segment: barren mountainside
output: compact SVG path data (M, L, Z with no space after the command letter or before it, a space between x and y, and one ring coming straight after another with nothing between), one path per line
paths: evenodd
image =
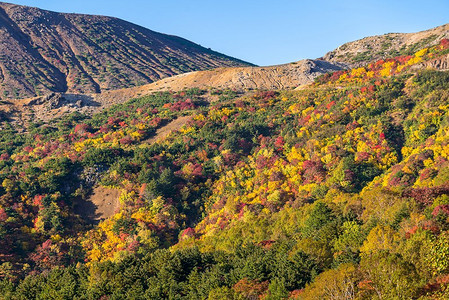
M449 38L449 23L429 30L413 33L390 33L382 35L368 37L358 40L346 43L340 46L336 49L327 53L322 59L332 62L348 63L352 66L359 66L374 61L388 57L403 55L409 55L425 47L432 46L439 43L442 39Z
M207 88L232 89L240 91L249 90L293 89L305 85L312 83L314 79L323 74L343 69L343 65L330 63L326 61L314 60L301 60L301 61L280 65L260 67L247 67L219 68L212 70L192 72L175 76L141 87L147 91L166 91L170 90L177 91L189 88Z
M0 97L4 99L14 99L46 94L50 92L98 93L107 90L135 86L153 82L162 78L186 72L220 67L249 65L248 63L223 55L179 37L162 34L116 18L100 16L58 13L43 10L36 8L16 5L0 2Z

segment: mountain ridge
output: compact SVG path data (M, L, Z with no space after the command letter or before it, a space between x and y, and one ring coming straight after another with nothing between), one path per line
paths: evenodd
M44 96L35 97L13 101L4 104L0 103L0 110L7 111L16 124L24 125L33 120L39 120L47 122L52 119L68 113L77 112L92 114L113 105L124 103L129 99L141 97L153 93L171 91L181 91L185 89L194 88L206 89L210 91L217 90L232 90L239 93L251 90L296 89L312 83L317 77L325 73L342 70L345 65L324 61L307 59L287 64L261 67L225 67L209 70L189 72L162 79L152 83L134 87L105 91L101 93L87 93L83 94L71 93L51 93ZM60 101L61 97L66 100Z
M31 7L0 2L1 35L0 40L0 70L0 96L4 99L24 98L53 92L88 93L134 86L152 82L162 78L190 71L207 69L226 66L242 66L250 64L203 47L180 37L162 34L114 17L79 14L58 13Z
M449 37L449 23L422 31L409 33L390 33L365 37L357 40L345 43L333 50L325 54L321 59L331 62L343 62L354 67L361 66L370 62L382 59L388 57L403 55L409 55L423 48L432 46L436 44L441 40Z

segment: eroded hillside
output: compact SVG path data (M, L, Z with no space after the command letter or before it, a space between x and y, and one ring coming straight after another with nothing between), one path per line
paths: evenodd
M144 96L153 93L167 91L181 91L186 89L197 88L208 90L207 101L212 101L217 98L209 94L215 90L232 90L239 93L251 90L267 90L292 89L312 83L314 79L325 73L341 70L344 65L315 60L304 60L293 63L275 66L259 67L237 67L219 68L207 71L195 71L163 79L153 83L136 87L95 93L83 94L52 93L45 96L12 101L4 101L0 103L0 110L6 113L13 124L25 127L31 122L42 121L47 122L52 119L57 118L69 113L78 112L90 115L116 104L123 103L130 99Z
M213 51L179 37L162 34L116 18L99 16L57 13L35 8L4 3L0 3L0 98L5 99L25 98L54 92L77 93L97 93L108 90L142 85L170 76L186 72L229 66L244 66L249 64Z
M355 41L346 43L340 46L336 49L327 53L322 59L332 62L341 62L349 64L353 66L361 66L369 62L390 57L405 55L411 55L420 49L438 44L442 39L449 38L449 23L441 26L431 29L415 33L390 33L382 35L368 37Z

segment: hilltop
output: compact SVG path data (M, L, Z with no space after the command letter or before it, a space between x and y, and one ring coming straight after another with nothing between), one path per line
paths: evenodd
M432 46L438 44L442 39L449 38L449 23L441 26L420 32L412 33L390 33L382 35L366 37L356 41L345 43L334 50L329 52L321 58L330 62L336 62L345 63L352 66L361 66L370 62L390 57L405 55L410 55L423 48Z
M98 93L108 90L135 86L153 82L166 77L190 71L203 70L219 67L246 66L251 64L221 54L179 37L159 33L113 17L60 13L0 2L0 98L5 99L15 99L47 94L51 92L78 93Z

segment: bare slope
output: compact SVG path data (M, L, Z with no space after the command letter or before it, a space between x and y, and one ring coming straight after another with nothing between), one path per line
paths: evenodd
M388 57L411 54L425 47L435 45L445 38L449 38L449 23L435 28L415 33L392 33L381 35L368 37L355 41L346 43L340 46L336 49L326 54L322 59L333 62L347 63L354 66L362 65L368 62L374 61Z
M325 73L334 71L341 70L343 66L342 64L336 64L318 60L303 60L293 63L273 66L261 67L248 67L220 68L212 70L191 72L167 78L161 80L150 84L132 88L105 92L100 94L94 94L90 95L94 100L103 105L108 105L108 103L121 103L126 100L154 92L163 91L178 91L191 88L211 89L231 89L239 91L250 90L254 89L265 90L291 89L311 83L316 77Z
M186 72L220 67L249 65L248 63L220 54L178 37L158 33L116 18L100 16L58 13L43 10L36 8L16 5L0 2L0 98L5 99L14 99L46 94L50 92L93 93L145 84L170 76Z
M155 90L176 90L195 87L204 88L211 87L225 89L227 88L239 90L256 89L264 89L268 90L277 89L289 89L298 87L298 86L311 83L318 76L331 71L341 70L341 66L324 61L316 60L304 60L288 64L264 67L221 68L213 70L184 74L162 80L151 84L151 88Z

